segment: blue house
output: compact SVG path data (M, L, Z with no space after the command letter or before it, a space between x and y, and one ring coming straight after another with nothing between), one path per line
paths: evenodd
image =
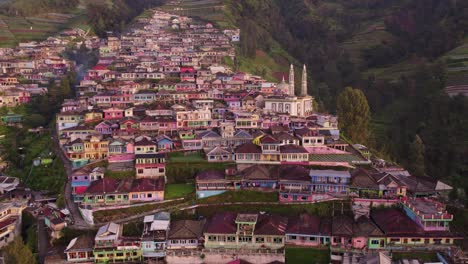
M242 189L276 189L278 184L278 169L269 169L263 165L254 165L246 169L241 172L242 178Z
M174 144L173 140L169 137L165 135L160 135L158 136L157 136L155 141L157 142L158 147L158 151L168 151L173 149L174 148Z
M342 194L347 194L348 192L351 176L349 171L325 170L311 170L309 174L311 178L311 188L312 192L319 193Z

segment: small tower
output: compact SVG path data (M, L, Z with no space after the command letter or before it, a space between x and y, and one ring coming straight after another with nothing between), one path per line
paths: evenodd
M301 96L307 96L307 73L306 66L304 63L302 75L301 92Z
M293 64L290 65L289 80L289 94L290 96L294 96L295 94L295 86L294 81L295 83L294 76L294 68Z

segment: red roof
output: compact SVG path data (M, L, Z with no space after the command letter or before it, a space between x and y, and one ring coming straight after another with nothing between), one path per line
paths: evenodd
M248 142L238 147L235 151L235 153L262 153L260 146L254 144L250 142Z
M98 64L99 65L94 66L91 70L99 71L99 70L103 71L101 70L108 70L106 66Z
M163 177L159 177L155 179L144 178L138 179L133 180L132 186L130 191L132 192L136 192L157 191L163 191L164 189L164 179Z

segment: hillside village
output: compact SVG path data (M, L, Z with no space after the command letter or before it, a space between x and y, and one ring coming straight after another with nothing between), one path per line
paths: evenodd
M308 81L306 65L292 65L278 84L249 73L235 71L233 63L236 59L235 45L240 41L240 30L219 30L210 23L155 10L152 17L142 18L126 33L118 36L109 31L107 40L89 36L79 29L67 30L42 42L23 43L13 49L0 49L0 105L11 108L28 103L36 96L45 93L50 79L58 79L79 65L61 56L68 46L83 46L100 52L97 64L85 72L75 90L76 98L65 99L55 118L56 137L61 153L57 154L70 167L65 192L66 208L60 208L43 199L38 218L43 219L51 240L63 238L65 229L96 230L95 235L83 234L68 241L64 250L46 258L44 263L157 263L148 261L164 260L169 263L287 263L286 252L288 247L323 248L332 263L392 263L392 252L436 252L447 264L467 261L459 247L465 235L452 228L453 214L447 212L445 202L452 186L428 177L414 177L403 168L379 158L360 142L350 142L340 134L337 116L316 112ZM29 196L17 178L1 176L0 191L4 197L5 214L0 214L0 246L5 246L21 233L21 210L27 210ZM179 212L195 210L210 203L223 206L261 203L298 208L323 204L329 207L326 214L313 214L306 210L290 215L264 210L221 210L208 216L185 217ZM0 118L4 126L21 126L25 117L11 110ZM142 226L139 234L128 235L124 230L131 219ZM182 185L191 187L192 193L171 195L171 187ZM222 200L236 193L247 194L243 200ZM126 210L144 206L149 209L126 214ZM269 201L260 201L264 195Z

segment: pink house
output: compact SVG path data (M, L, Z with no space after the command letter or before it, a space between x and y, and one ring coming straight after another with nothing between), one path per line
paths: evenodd
M124 116L124 111L123 109L115 108L109 108L103 111L105 120L109 120L122 119Z

